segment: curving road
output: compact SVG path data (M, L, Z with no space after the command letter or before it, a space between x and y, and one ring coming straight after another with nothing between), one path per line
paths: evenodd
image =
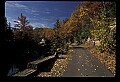
M82 47L73 47L73 51L74 49L72 56L72 60L69 62L68 67L67 67L65 72L64 72L62 77L114 77L114 75L97 59L92 55L91 54L88 50Z

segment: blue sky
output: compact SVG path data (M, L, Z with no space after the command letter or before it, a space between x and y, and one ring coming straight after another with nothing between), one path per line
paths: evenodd
M12 21L16 21L18 19L18 15L19 17L22 12L23 14L23 15L27 17L28 20L33 27L46 27L50 28L53 27L57 19L61 19L62 20L66 18L68 18L72 15L71 14L75 9L77 5L79 5L80 2L76 1L6 1L5 6L5 15L7 18L8 22L10 22L12 27L13 27L15 23Z

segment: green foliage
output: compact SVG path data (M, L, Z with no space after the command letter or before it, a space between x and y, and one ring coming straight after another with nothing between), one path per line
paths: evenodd
M57 20L55 24L54 23L54 28L61 28L62 22L61 20Z
M116 10L116 4L113 2L102 2L101 8L99 10L99 14L98 11L94 11L95 14L96 12L96 16L93 17L95 18L91 18L91 19L93 26L93 30L91 30L92 38L95 40L99 40L101 44L98 48L101 52L115 53L113 54L115 54L116 41L114 37L116 34L115 27L116 29L116 20L115 22L116 18L115 20L116 16L115 18L116 14L115 16ZM110 24L115 24L113 25Z
M65 50L66 52L67 48L67 43L70 42L71 36L71 35L67 27L63 25L66 25L66 22L67 24L69 19L64 19L66 20L61 21L63 20L57 20L55 24L53 29L55 34L54 33L54 37L52 39L53 44L54 42L54 47L57 49L61 49L62 51Z
M45 50L47 54L48 55L46 56L51 55L55 54L56 50L56 48L55 43L51 40L46 40L45 44L46 42L45 49Z
M116 18L116 3L114 2L91 2L87 1L89 2L85 2L80 6L78 6L76 10L72 13L70 18L62 21L63 20L57 20L55 24L54 23L54 27L51 31L51 29L41 29L37 28L33 29L33 27L29 25L29 23L26 16L23 16L21 12L21 14L18 18L18 21L14 21L18 24L14 25L21 28L16 29L14 32L14 37L16 49L16 51L20 56L17 57L21 57L21 54L27 54L24 56L29 57L35 57L31 54L41 54L46 56L54 54L57 50L59 48L63 49L67 49L67 43L72 43L77 41L80 44L84 43L89 37L93 40L98 41L100 41L100 46L98 46L98 49L102 52L106 52L104 51L111 53L115 53L116 41L115 36L116 38L116 19L113 18ZM45 46L38 45L42 38L46 38L46 42ZM9 25L6 21L5 23L6 29L7 34L9 34L10 30L10 23ZM6 35L6 40L9 39L10 41L10 37L12 36ZM26 53L29 52L31 53ZM18 22L19 21L21 22ZM30 56L27 56L28 55Z
M107 18L108 17L116 18L116 2L105 2L104 4L105 6Z
M96 41L100 41L99 51L100 50L102 52L115 53L116 42L115 38L116 34L116 29L115 31L116 27L116 3L114 2L102 2L104 1L99 2L95 1L97 2L91 1L84 1L86 2L82 2L82 5L76 8L76 9L72 14L68 21L66 22L67 24L66 26L70 28L71 32L71 38L72 42L76 41L81 44L81 43L85 43L82 41L86 41L89 36L92 40ZM111 25L112 24L114 25Z
M38 29L40 28L35 28L33 31L33 40L38 43L40 42L42 38L41 34L41 30Z

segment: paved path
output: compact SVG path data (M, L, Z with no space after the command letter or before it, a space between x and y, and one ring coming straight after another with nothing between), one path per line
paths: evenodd
M74 50L72 55L72 59L68 65L68 67L67 67L65 72L64 72L62 77L114 77L114 76L104 65L100 63L100 61L93 56L91 54L88 50L82 47L73 47L73 51Z

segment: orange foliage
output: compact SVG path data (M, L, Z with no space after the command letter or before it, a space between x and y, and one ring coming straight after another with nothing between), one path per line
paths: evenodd
M40 32L40 36L45 38L50 39L54 36L54 32L52 28L39 28Z

